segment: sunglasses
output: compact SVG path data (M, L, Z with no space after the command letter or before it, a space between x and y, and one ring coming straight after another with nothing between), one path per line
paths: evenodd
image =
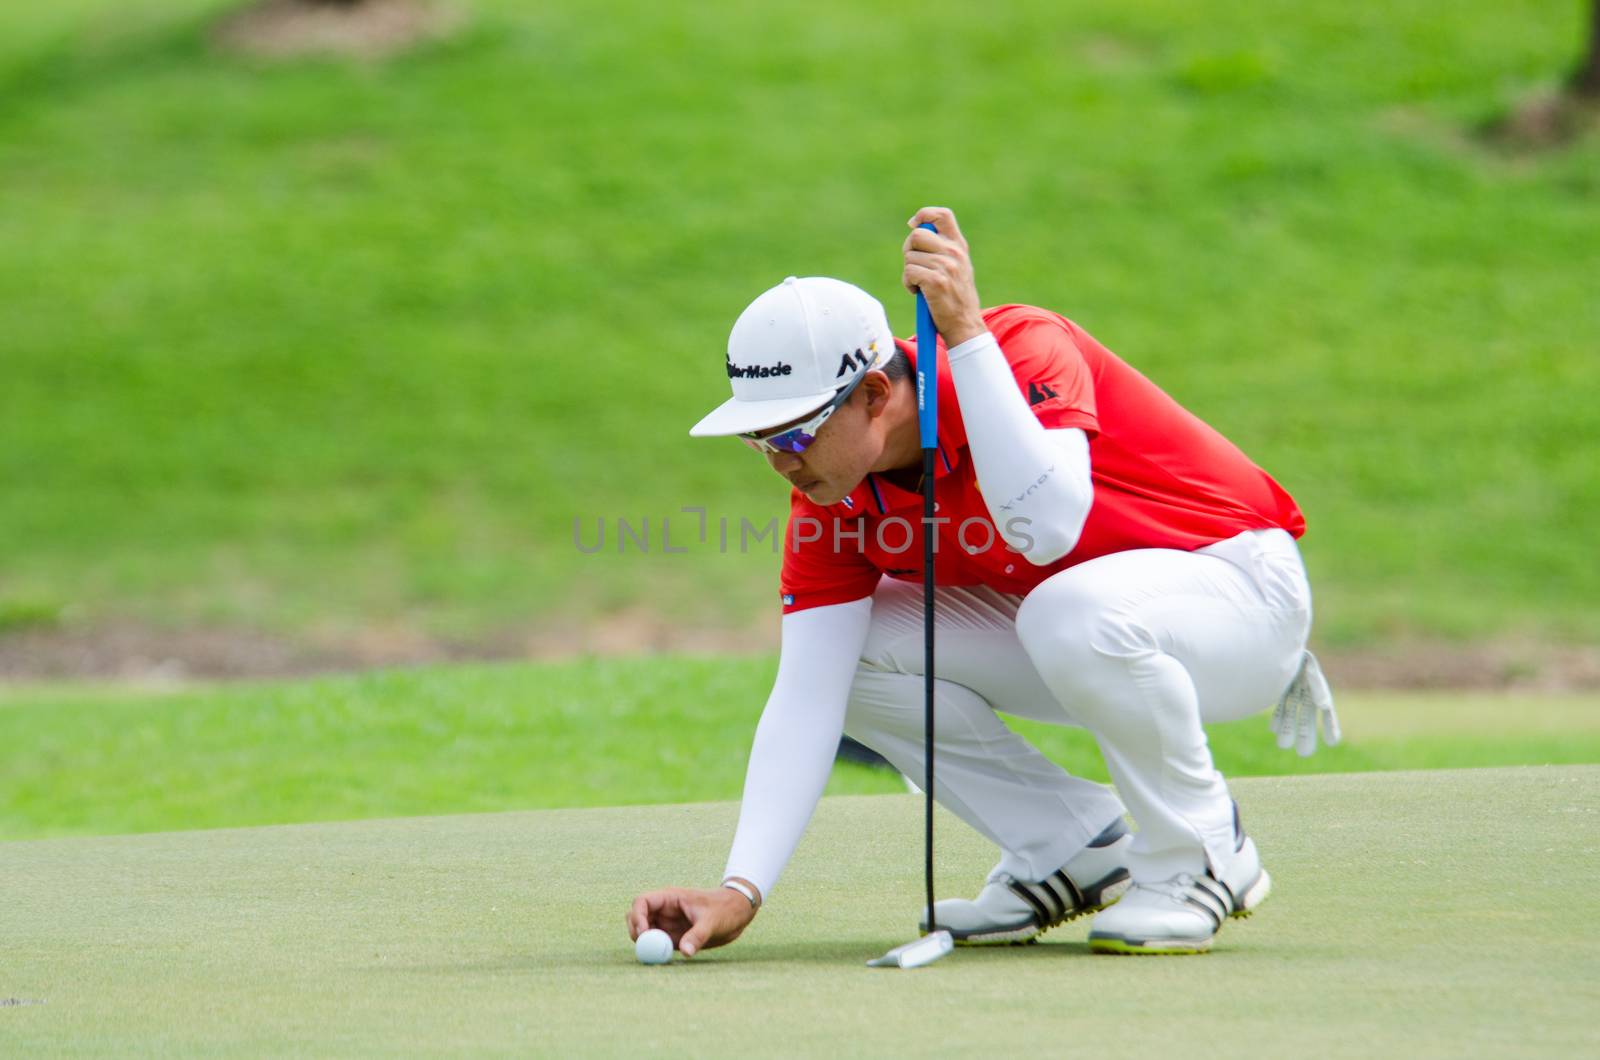
M752 449L764 453L802 453L814 443L816 434L822 424L840 407L846 402L867 373L868 369L861 372L825 405L803 423L769 435L753 433L739 434L739 438Z

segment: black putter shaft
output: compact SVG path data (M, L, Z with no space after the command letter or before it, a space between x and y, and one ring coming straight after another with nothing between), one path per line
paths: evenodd
M934 490L938 392L937 329L925 297L919 289L916 294L917 325L917 384L919 435L923 457L922 489L924 500L923 541L924 582L925 755L925 870L928 934L933 935L938 929L935 917L934 877L934 841L935 613L935 503ZM917 227L938 232L932 223L924 222Z
M935 681L934 665L935 649L934 598L935 579L934 568L935 547L934 448L924 448L923 453L924 519L924 601L925 729L925 870L928 934L938 931L935 916L933 839L934 823L934 711Z

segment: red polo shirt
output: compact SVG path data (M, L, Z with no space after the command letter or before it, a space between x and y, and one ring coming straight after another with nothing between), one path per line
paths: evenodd
M1031 306L1007 305L983 314L1036 418L1047 428L1081 428L1088 435L1094 499L1079 540L1070 554L1046 566L1034 566L1004 543L988 513L976 481L956 391L942 339L938 346L938 454L936 458L936 519L950 519L936 527L935 576L940 585L986 585L1002 592L1024 595L1054 573L1102 555L1141 547L1193 550L1252 529L1280 527L1300 538L1306 523L1294 500L1244 453L1065 317ZM870 597L882 575L913 581L922 580L922 498L870 473L849 496L834 505L818 506L794 489L780 581L784 613ZM916 344L896 339L897 345L916 364Z

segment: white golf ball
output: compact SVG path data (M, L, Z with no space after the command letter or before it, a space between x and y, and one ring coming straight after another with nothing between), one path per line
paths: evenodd
M641 963L649 965L665 964L671 960L674 948L671 938L666 932L660 929L649 929L641 934L636 941L636 956Z

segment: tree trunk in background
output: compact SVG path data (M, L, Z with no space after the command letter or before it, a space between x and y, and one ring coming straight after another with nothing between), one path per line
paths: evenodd
M1581 97L1600 100L1600 0L1591 0L1588 42L1584 56L1573 73L1569 83L1572 93Z

